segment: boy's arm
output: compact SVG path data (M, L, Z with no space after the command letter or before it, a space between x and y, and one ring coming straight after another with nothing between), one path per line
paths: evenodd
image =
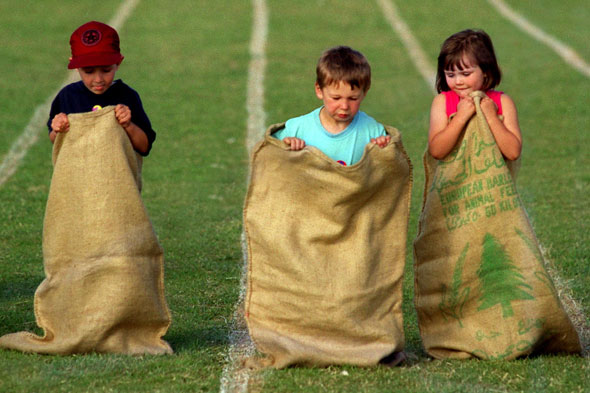
M293 129L288 128L290 120L286 123L284 128L281 129L272 134L272 136L282 141L290 147L290 150L295 151L302 150L306 145L304 140L300 138L293 136L298 133Z
M118 104L115 108L115 116L117 120L126 132L131 142L134 149L142 153L147 153L149 146L149 142L146 134L141 128L131 121L131 111L128 106L122 104Z
M299 138L293 137L284 137L286 138L282 139L286 144L290 146L290 150L295 151L302 150L305 146L305 141Z
M54 142L57 136L57 133L66 132L69 130L69 122L66 113L60 113L55 115L51 122L51 130L49 136L51 143L55 143Z
M384 135L374 138L371 139L371 142L378 145L380 148L384 148L390 141L391 140L391 136L389 135Z
M53 144L54 143L57 136L57 133L53 130L48 134L49 136L50 142Z

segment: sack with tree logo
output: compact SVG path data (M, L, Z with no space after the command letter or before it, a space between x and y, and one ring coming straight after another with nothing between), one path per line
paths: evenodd
M316 148L308 147L300 151L290 151L286 144L270 135L284 125L277 125L268 128L264 140L255 147L251 161L251 178L245 202L244 217L248 251L248 277L245 314L250 334L258 350L266 355L266 363L278 368L294 364L321 365L337 364L374 365L387 356L403 349L404 341L401 306L411 183L411 164L403 148L399 131L386 127L393 140L383 149L372 143L366 147L363 158L356 164L345 167L330 159Z
M474 97L477 112L467 125L455 148L445 159L437 161L426 151L424 158L426 177L423 206L417 236L414 242L415 272L415 302L421 335L426 351L435 358L455 358L512 359L529 354L566 352L577 353L581 351L578 335L563 308L547 270L535 236L515 186L515 169L517 162L506 162L498 148L481 111L479 103L483 93L477 92Z

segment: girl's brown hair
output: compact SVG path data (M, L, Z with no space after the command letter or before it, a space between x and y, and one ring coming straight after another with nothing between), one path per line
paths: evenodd
M371 83L371 69L367 60L361 53L346 46L338 46L325 51L317 62L316 73L317 77L316 82L320 88L340 82L346 82L353 88L360 88L365 93L369 90Z
M452 35L443 42L438 59L438 63L435 87L439 93L443 91L449 91L450 89L446 81L444 71L453 70L455 67L460 70L464 69L463 57L466 56L480 67L484 75L484 84L482 88L484 91L493 88L499 84L501 80L501 72L497 62L492 42L488 34L481 30L475 30L467 29Z

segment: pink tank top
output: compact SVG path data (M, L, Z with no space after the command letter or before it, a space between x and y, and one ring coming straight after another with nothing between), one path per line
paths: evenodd
M445 91L441 92L445 95L446 101L446 113L448 117L457 112L457 106L460 100L459 95L453 91ZM496 104L498 108L498 115L502 115L501 94L502 96L503 92L492 90L486 91L486 95L493 100Z

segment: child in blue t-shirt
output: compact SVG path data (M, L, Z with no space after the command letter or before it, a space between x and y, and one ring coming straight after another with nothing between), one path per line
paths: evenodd
M385 131L384 127L371 117L358 109L371 85L371 71L369 63L361 53L346 46L338 46L325 51L319 60L316 69L317 77L315 87L316 96L323 101L323 106L305 115L288 120L283 128L272 135L284 141L293 150L301 150L307 145L316 147L329 157L343 165L353 165L361 159L366 145L371 142L383 147L387 145L391 138Z
M148 155L156 136L149 119L144 110L139 94L120 80L115 80L115 74L124 57L120 54L119 37L115 29L103 23L94 21L83 24L71 34L70 43L72 56L68 65L68 69L77 69L82 80L68 85L59 92L52 104L48 121L49 137L53 144L57 133L69 131L68 114L90 112L109 105L115 105L115 117L127 134L134 149L140 154L144 156Z

